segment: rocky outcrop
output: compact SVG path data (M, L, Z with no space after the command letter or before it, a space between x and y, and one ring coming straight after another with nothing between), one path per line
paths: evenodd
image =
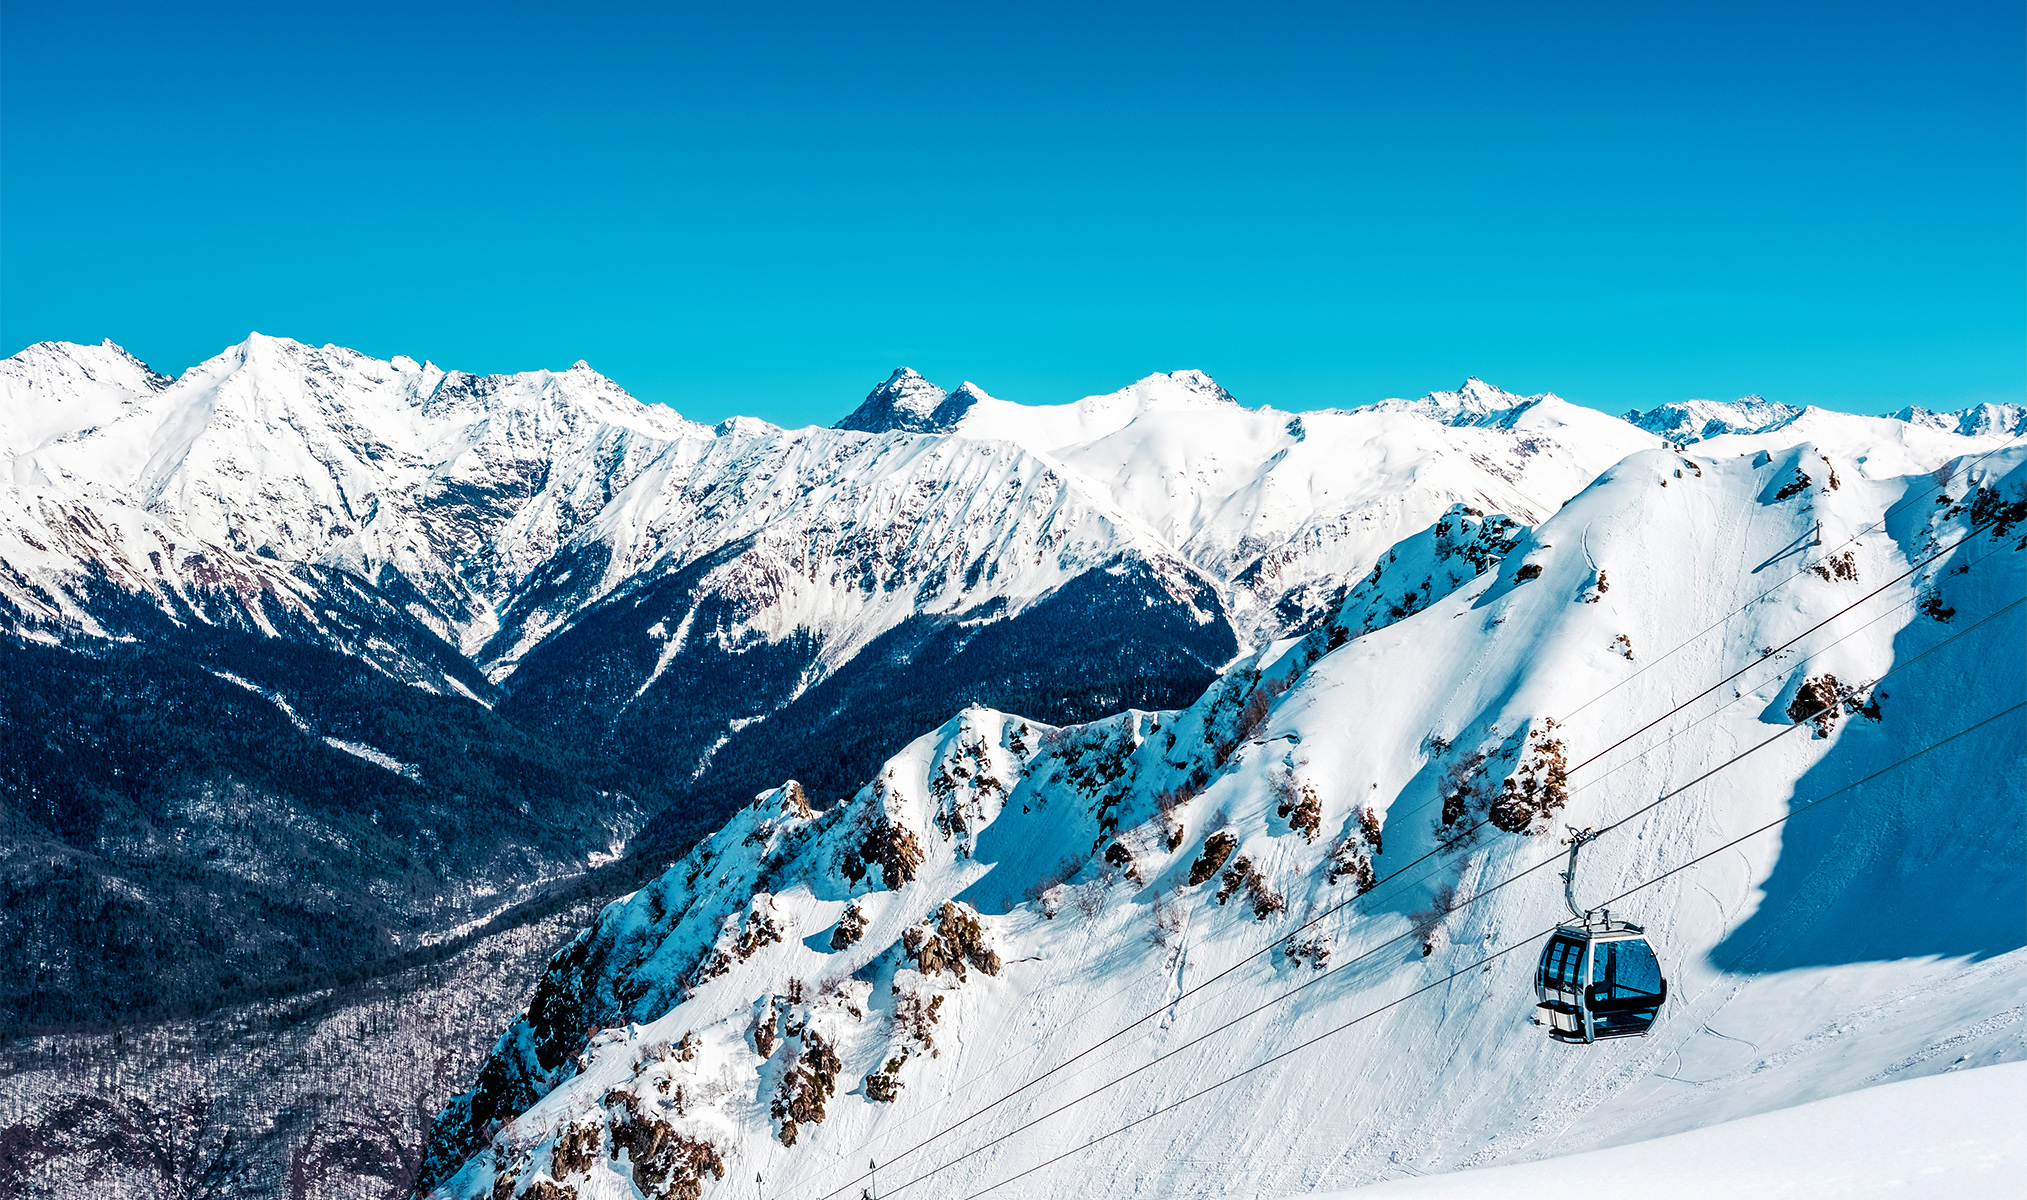
M904 951L926 976L949 970L960 982L965 978L967 963L988 975L997 975L1001 967L1000 957L987 943L986 933L977 913L967 904L946 900L934 921L910 927L903 934Z

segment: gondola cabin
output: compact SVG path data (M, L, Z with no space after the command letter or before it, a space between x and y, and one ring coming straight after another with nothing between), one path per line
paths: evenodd
M1545 947L1537 971L1538 1006L1554 1040L1588 1044L1600 1039L1644 1035L1652 1028L1668 991L1656 956L1640 926L1607 918L1560 926Z

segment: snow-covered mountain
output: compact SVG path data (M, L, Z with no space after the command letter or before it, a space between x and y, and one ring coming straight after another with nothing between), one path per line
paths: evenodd
M968 707L887 760L850 799L824 808L792 781L761 795L660 879L609 908L562 953L474 1082L437 1120L420 1184L441 1197L743 1196L750 1172L770 1198L857 1196L874 1159L880 1195L1278 1195L1622 1144L1955 1067L2027 1058L2021 1034L2027 727L2019 602L2027 590L2027 449L1856 418L1835 445L1733 433L1685 451L1635 451L1529 527L1457 506L1391 548L1321 627L1251 652L1190 705L1063 727L984 707ZM1645 925L1664 957L1671 997L1651 1036L1577 1048L1553 1043L1534 1019L1533 958L1560 917L1564 825L1605 829L1582 857L1577 894Z
M1801 414L1803 410L1791 405L1766 401L1755 395L1731 402L1690 400L1667 403L1646 411L1629 411L1624 418L1627 422L1659 435L1675 445L1686 445L1714 436L1730 433L1767 433L1777 430Z
M607 914L554 963L528 1014L436 1127L425 1178L458 1194L577 1195L692 1194L728 1165L801 1185L869 1153L885 1161L915 1128L1082 1046L1086 1030L1160 1009L1155 1026L1078 1063L1077 1085L1184 1041L1295 978L1326 980L1285 1009L1204 1044L1239 1065L1542 914L1522 884L1443 916L1548 842L1534 800L1563 746L1568 818L1589 821L1716 761L1807 696L1836 695L1854 711L1821 739L1785 738L1737 794L1685 797L1691 816L1594 849L1603 886L1749 826L1820 780L1843 779L2020 684L1979 639L2018 632L1996 607L2019 592L2017 413L1871 418L1767 404L1669 406L1630 421L1472 380L1455 392L1301 414L1242 405L1200 371L1174 371L1066 405L1020 405L898 371L835 428L785 429L742 417L708 427L635 399L588 367L486 377L257 335L171 381L116 347L45 343L0 361L0 778L7 894L0 951L35 966L0 989L13 1021L51 1021L321 977L470 927L538 883L610 858L659 807L641 842L687 861ZM2017 740L1947 762L1828 842L1762 842L1655 889L1688 1038L1552 1061L1507 1017L1513 956L1445 982L1429 1013L1375 1017L1353 1035L1355 1072L1296 1071L1211 1120L1124 1151L1119 1177L1156 1191L1291 1190L1668 1131L1853 1084L1810 1054L1828 1027L1874 1030L1859 1061L1886 1079L1952 1028L1975 1057L2005 1035L1957 1019L2017 976L2007 937L1984 924L1849 917L1864 897L1943 863L1971 888L2012 895L1920 799L1940 795L1991 862L2018 845ZM1613 753L1609 788L1579 758L1673 701L1958 535L1974 538L1809 641L1759 661L1721 712L1689 711ZM980 1185L1082 1140L1044 1127L968 1159L917 1192ZM1174 1094L1183 1058L1096 1100L1092 1131ZM1061 1072L977 1125L1002 1132L1075 1085ZM1966 636L1870 692L1858 686L1952 631ZM1963 1000L1945 1013L1907 998L1906 972ZM1723 1058L1725 1036L1769 1046L1762 1071ZM1254 944L1284 948L1194 993ZM1372 898L1296 932L1372 876ZM1650 1049L1699 1090L1673 1096Z
M1650 410L1626 412L1624 421L1661 436L1673 445L1685 446L1727 434L1770 434L1784 429L1810 414L1823 414L1821 410L1767 401L1756 395L1729 402L1690 400L1662 404ZM1969 437L2012 436L2027 432L2027 405L1986 403L1955 412L1937 412L1912 405L1886 415L1888 419L1923 428L1946 431ZM1828 414L1832 420L1840 419L1840 414Z
M1917 425L1954 432L1967 436L2016 435L2027 432L2027 405L2008 403L1985 403L1957 412L1935 412L1924 408L1909 406L1890 415L1896 419Z
M1297 414L1243 407L1199 371L1151 376L1120 392L1059 406L1009 405L968 384L952 394L900 370L837 429L786 430L743 418L707 428L633 399L581 363L567 371L485 377L258 335L168 382L113 346L36 345L4 362L8 471L0 499L0 612L17 632L40 638L155 636L221 625L333 647L429 689L500 703L586 749L643 753L667 770L701 774L748 729L811 696L800 730L819 738L826 713L893 686L877 662L938 663L951 692L1023 702L1041 684L991 656L996 648L1069 649L1103 612L1118 648L1077 677L1049 668L1047 684L1079 697L1053 716L1186 699L1236 650L1314 624L1385 549L1458 503L1535 522L1623 454L1655 444L1645 433L1551 397L1520 398L1472 380L1462 392L1356 410Z

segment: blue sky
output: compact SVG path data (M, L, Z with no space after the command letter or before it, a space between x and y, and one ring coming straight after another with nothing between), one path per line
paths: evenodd
M896 364L1031 403L1108 391L1153 370L1201 367L1248 402L1300 408L1419 394L1475 374L1516 391L1550 390L1612 411L1685 397L1745 394L1866 411L2027 399L2027 86L2022 5L1091 5L64 5L15 0L0 36L0 353L46 338L117 341L172 374L256 330L492 372L588 361L638 394L710 421L739 411L790 424L835 421Z

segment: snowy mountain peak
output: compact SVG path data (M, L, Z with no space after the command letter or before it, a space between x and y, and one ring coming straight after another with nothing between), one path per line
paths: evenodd
M2027 432L2027 405L2012 403L1986 403L1954 412L1936 412L1917 406L1904 407L1888 416L1915 425L1968 436L2015 435Z
M862 404L833 428L873 433L902 432L932 432L940 428L935 418L939 409L951 395L943 389L927 380L911 368L901 367L869 393ZM958 390L962 392L972 387L967 383Z
M36 343L0 362L0 373L13 385L50 392L57 400L63 399L64 381L91 384L137 392L159 391L171 382L109 338L94 346L53 340Z
M7 402L0 409L0 447L20 453L77 430L93 428L118 419L144 398L164 389L172 383L109 339L95 346L56 341L36 343L0 362L0 392Z
M1753 393L1730 403L1696 399L1666 403L1644 412L1636 410L1628 412L1624 418L1627 422L1661 436L1677 444L1685 444L1729 433L1757 434L1778 429L1801 415L1804 410L1788 404L1767 401Z
M949 1195L1144 1196L1204 1195L1205 1162L1218 1164L1215 1194L1268 1196L1558 1153L2016 1053L2018 1036L1990 1016L2016 1007L2023 966L2013 923L1937 933L1947 894L2002 891L2009 916L2020 904L2018 737L1989 716L2017 695L2018 664L1956 637L2018 594L2026 559L1970 513L2027 510L2027 457L2018 447L1981 463L1975 501L1916 515L1901 536L1871 536L1927 477L1797 476L1819 451L1800 442L1775 455L1629 453L1533 529L1462 503L1390 550L1324 629L1236 661L1191 705L1058 726L993 707L968 707L891 755L834 805L812 804L797 783L772 788L564 947L480 1070L439 1115L417 1175L423 1197L740 1196L748 1172L803 1200L860 1192L859 1162ZM1662 955L1674 992L1648 1040L1563 1048L1548 1041L1531 976L1565 894L1551 882L1563 823L1604 827L1575 894L1623 897ZM1898 621L1827 630L1855 591L1926 567L1934 574L1901 592ZM1540 436L1496 421L1436 428L1410 415L1331 416L1488 446ZM1820 532L1835 552L1770 580L1752 567ZM1982 837L1879 839L1860 856L1850 843L1895 819ZM1807 836L1761 837L1790 816L1835 797ZM1913 903L1881 904L1881 881L1935 880ZM1918 761L1908 752L1954 730L1981 740ZM1916 645L1950 654L1880 689ZM1687 644L1703 661L1647 670ZM1126 1129L1099 1157L1057 1161ZM1686 792L1757 750L1753 766ZM1828 706L1799 704L1804 689L1833 689ZM1893 769L1896 787L1859 790Z
M1414 400L1392 398L1351 410L1355 412L1405 412L1418 414L1448 425L1459 426L1480 424L1541 402L1560 399L1549 393L1529 397L1512 393L1475 377L1470 377L1455 391L1435 391Z
M958 433L966 436L1034 442L1009 431L1044 426L1074 425L1084 437L1115 430L1153 408L1189 408L1210 405L1237 407L1237 401L1205 372L1192 369L1153 373L1116 392L1086 397L1070 404L1032 405L997 399L969 380L947 393L912 370L900 368L868 396L863 404L834 428L876 433L893 432Z
M1188 393L1207 397L1222 402L1236 404L1236 399L1207 373L1197 369L1181 369L1166 374L1149 376L1143 383L1159 378L1165 378L1180 386Z

